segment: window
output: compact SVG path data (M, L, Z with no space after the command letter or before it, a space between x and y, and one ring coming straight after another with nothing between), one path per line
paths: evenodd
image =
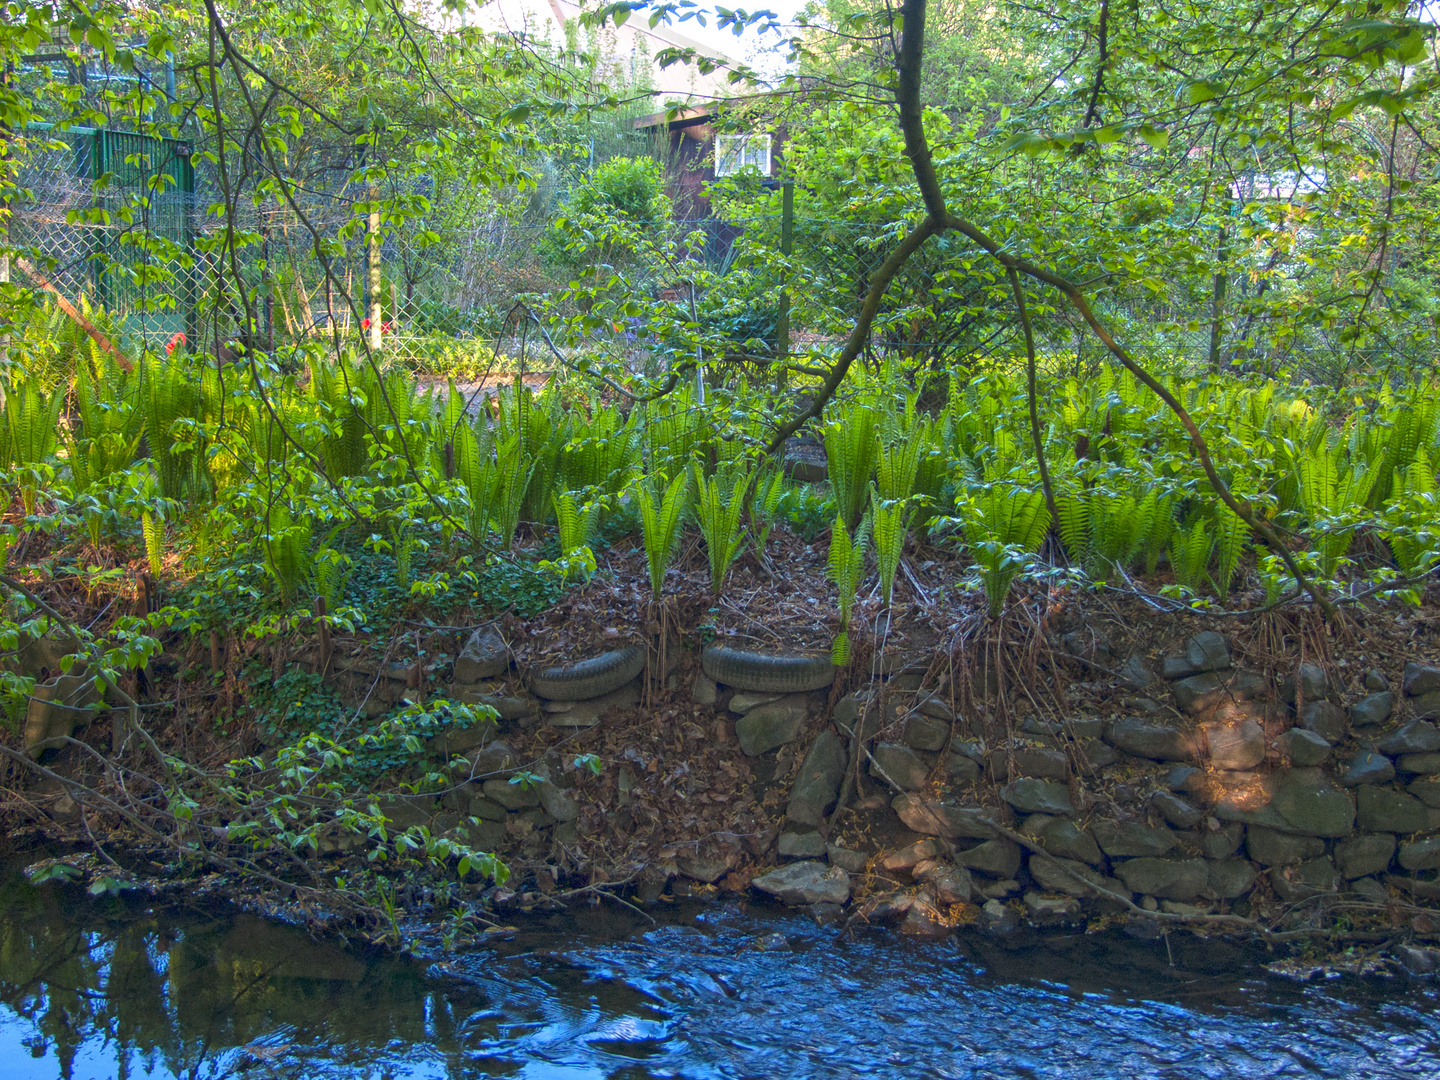
M768 177L771 170L771 136L767 133L738 135L716 135L716 161L715 176L720 177L736 175L751 168Z

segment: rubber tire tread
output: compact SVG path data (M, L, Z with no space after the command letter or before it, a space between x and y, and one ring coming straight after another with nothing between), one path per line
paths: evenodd
M640 674L646 663L646 648L636 645L605 653L574 664L550 667L537 672L530 677L530 689L536 696L553 701L578 701L602 696L620 688Z
M702 668L714 681L745 690L784 693L796 693L825 688L833 683L836 669L828 656L782 655L753 652L713 644L706 647L702 653Z

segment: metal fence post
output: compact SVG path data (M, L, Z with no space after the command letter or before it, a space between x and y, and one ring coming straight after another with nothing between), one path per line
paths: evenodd
M780 253L788 260L792 252L794 217L794 180L785 180L782 186ZM785 272L785 282L780 292L777 326L777 359L783 362L790 354L790 295L788 287L788 265Z

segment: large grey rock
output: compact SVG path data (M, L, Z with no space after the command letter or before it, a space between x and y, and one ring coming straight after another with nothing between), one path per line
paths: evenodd
M688 878L708 884L712 884L727 874L730 868L727 860L714 856L697 855L681 856L676 859L676 867L680 874Z
M1198 823L1203 815L1199 808L1170 792L1159 792L1151 797L1151 803L1165 818L1168 823L1178 829L1191 829Z
M950 737L950 724L924 715L913 715L906 721L901 740L912 749L925 752L937 752L944 748Z
M1359 789L1357 822L1360 829L1375 832L1388 832L1402 834L1409 834L1426 830L1430 816L1426 805L1415 797L1387 788L1366 786Z
M1291 769L1274 772L1267 786L1271 794L1271 805L1285 821L1289 830L1301 834L1334 838L1347 835L1354 829L1354 802L1349 794L1332 783L1319 769Z
M1068 818L1057 818L1048 822L1039 832L1037 839L1049 854L1058 858L1074 860L1098 866L1103 864L1104 858L1093 836L1089 832L1079 828Z
M1390 683L1387 676L1378 669L1369 669L1364 678L1364 686L1367 691L1378 692L1390 690Z
M1292 903L1314 895L1318 892L1338 890L1343 882L1330 858L1320 856L1291 867L1275 867L1270 872L1270 883L1277 896L1286 903Z
M1162 826L1152 826L1136 822L1118 822L1100 819L1093 822L1092 831L1101 849L1110 857L1135 857L1163 855L1175 846L1177 839L1171 830Z
M792 695L784 699L754 708L736 722L736 734L743 752L749 756L757 756L793 741L800 736L807 718L807 709L804 695Z
M1071 859L1049 857L1032 854L1029 861L1030 874L1037 884L1047 891L1079 898L1085 898L1099 895L1093 885L1127 897L1130 891L1118 880L1108 878L1092 867Z
M1254 718L1247 717L1234 721L1213 721L1203 725L1211 763L1215 768L1229 770L1243 770L1252 768L1264 759L1266 747L1264 730Z
M481 780L492 775L512 771L522 764L520 757L507 743L496 741L479 748L468 756L471 776Z
M1040 813L1069 816L1076 812L1070 797L1069 788L1062 784L1038 779L1024 778L1012 782L1001 790L1002 798L1021 813Z
M542 804L538 784L525 785L501 779L489 779L481 786L485 797L509 810L514 811L538 807Z
M1227 642L1223 636L1213 631L1204 631L1193 636L1186 642L1186 658L1195 673L1211 672L1231 667L1231 662Z
M818 859L826 856L827 848L825 839L816 831L808 832L782 832L778 838L777 851L782 857L801 859Z
M1040 748L1024 748L1013 752L1010 756L1013 761L1013 775L1053 780L1068 780L1070 775L1069 761L1064 752L1058 749ZM1002 754L997 752L996 757L996 769L1003 769L1007 764Z
M1400 844L1397 860L1403 868L1412 872L1425 870L1440 869L1440 836Z
M905 791L918 791L925 786L927 777L932 767L931 763L906 746L898 744L881 743L874 748L869 770L870 776L882 780L887 776Z
M1021 849L1007 838L999 837L958 853L955 857L957 863L969 869L1001 879L1013 878L1019 870L1021 863Z
M1440 750L1440 728L1428 721L1416 719L1409 722L1376 743L1376 750L1387 755L1396 755L1432 752Z
M1073 898L1062 898L1044 895L1033 890L1026 893L1023 898L1029 920L1033 924L1039 926L1067 925L1084 920L1081 907Z
M1430 778L1413 782L1406 787L1408 792L1431 808L1440 808L1440 778Z
M1114 865L1115 873L1130 891L1172 900L1189 900L1200 896L1209 886L1209 868L1205 859L1167 859L1143 857L1125 860Z
M1387 783L1395 778L1396 773L1393 762L1386 756L1369 750L1360 750L1347 764L1341 779L1346 787L1364 786Z
M866 853L842 847L833 843L827 845L827 857L832 865L838 866L852 874L863 872L868 861Z
M541 807L558 822L568 822L576 820L580 813L579 803L565 790L546 777L536 787Z
M800 824L819 825L838 796L847 763L847 749L840 737L827 728L818 735L806 756L792 790L787 809L787 818Z
M1177 681L1201 673L1184 655L1168 655L1162 660L1161 678L1166 681Z
M1131 654L1120 669L1121 682L1131 689L1138 691L1143 691L1157 681L1156 676L1144 658L1137 654Z
M962 753L953 752L946 757L946 774L951 784L958 785L972 784L979 781L981 774L980 764Z
M1440 753L1418 753L1401 755L1396 764L1398 771L1406 774L1427 776L1440 774Z
M727 702L727 710L737 715L742 716L760 706L780 701L785 695L775 692L741 690L734 693Z
M506 673L510 666L509 648L497 632L490 626L473 631L453 665L453 677L455 682L461 684L473 684L485 679L496 677Z
M885 871L894 872L908 871L922 863L931 862L948 851L948 845L937 839L932 837L920 840L885 854L881 861L881 866Z
M1228 822L1217 828L1206 828L1202 831L1199 842L1202 853L1207 859L1218 860L1227 858L1238 850L1244 838L1245 826L1239 822Z
M1415 662L1407 662L1404 670L1402 688L1407 696L1414 697L1440 690L1440 665Z
M1250 858L1266 866L1282 866L1296 864L1323 854L1325 849L1324 841L1316 837L1290 835L1262 827L1252 825L1246 829L1246 847Z
M1440 690L1434 690L1410 699L1409 704L1415 715L1419 719L1440 719Z
M988 814L980 810L920 799L907 795L899 795L892 800L892 808L907 828L922 835L958 838L989 839L997 835L993 827L984 821Z
M1387 869L1396 851L1396 838L1388 833L1360 833L1337 843L1335 850L1335 861L1341 874L1347 879L1354 879L1380 873Z
M806 906L819 903L844 904L849 897L850 885L849 875L838 867L828 867L817 861L801 861L792 863L754 879L751 886L791 906Z
M1294 766L1309 767L1321 765L1331 754L1331 744L1317 733L1298 727L1289 730L1277 739L1277 743Z
M971 877L968 869L941 861L918 877L934 891L937 901L945 905L969 903L973 888Z
M1119 761L1121 756L1118 751L1099 737L1081 739L1075 746L1078 767L1082 775L1095 775L1105 768Z
M1318 700L1325 697L1329 691L1329 680L1324 668L1312 663L1301 664L1295 675L1287 676L1282 682L1280 688L1281 697L1286 703L1295 704L1297 697L1297 683L1304 701Z
M1349 713L1352 725L1356 727L1370 727L1382 724L1389 718L1393 711L1395 702L1395 695L1388 690L1368 694L1350 707Z
M832 720L845 736L854 736L857 724L861 738L867 740L874 737L883 725L879 709L872 704L868 691L842 697L836 704L832 713Z
M1187 765L1177 765L1168 772L1165 779L1166 786L1172 791L1193 794L1203 793L1206 789L1206 779L1203 771L1193 766Z
M955 714L947 700L939 694L931 692L921 692L918 696L918 706L921 713L926 716L949 724L954 722L956 718Z
M1106 740L1120 751L1135 756L1160 761L1188 761L1195 756L1193 739L1190 733L1175 726L1150 722L1136 718L1123 717L1116 720L1110 725Z
M1207 884L1201 895L1216 899L1231 900L1244 895L1251 890L1257 871L1247 860L1229 858L1215 861L1207 861Z
M1209 719L1218 710L1227 705L1231 707L1263 697L1269 688L1262 676L1249 671L1231 670L1195 675L1174 684L1173 689L1177 707L1182 711L1198 719Z
M716 681L702 671L696 673L692 683L692 699L696 704L707 705L715 705L718 699L718 687Z
M1308 701L1302 708L1299 724L1302 728L1316 733L1329 742L1334 743L1345 737L1347 714L1343 709L1326 700Z

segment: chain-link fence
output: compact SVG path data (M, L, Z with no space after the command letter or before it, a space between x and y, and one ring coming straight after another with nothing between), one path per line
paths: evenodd
M770 355L838 344L849 329L874 273L900 238L895 224L774 214L731 220L668 221L638 230L634 244L578 244L554 213L547 221L494 217L438 229L425 222L385 232L376 252L351 200L310 192L297 207L242 203L228 216L212 212L222 196L214 176L195 176L189 144L107 129L28 132L29 157L19 180L23 194L12 206L10 244L31 254L43 278L74 303L102 307L123 321L127 334L157 349L178 332L211 349L239 336L265 347L310 336L359 335L378 308L384 348L422 368L449 369L517 347L516 325L505 318L521 297L564 311L567 286L592 270L621 277L631 294L671 303L746 354ZM946 233L930 242L895 276L876 326L872 349L940 370L966 366L987 356L1015 357L1021 351L1010 302L992 279L955 270L983 261L983 253L964 237ZM1096 307L1131 333L1144 359L1197 367L1210 361L1210 299L1177 282L1170 293L1147 302L1100 296ZM1079 321L1067 321L1063 306L1038 325L1047 368L1081 373L1103 356L1103 348ZM1355 347L1317 332L1289 349L1314 365L1356 363ZM1228 358L1235 358L1249 326L1237 315L1225 327ZM1408 354L1383 340L1371 346L1394 359ZM378 293L371 254L378 254Z

